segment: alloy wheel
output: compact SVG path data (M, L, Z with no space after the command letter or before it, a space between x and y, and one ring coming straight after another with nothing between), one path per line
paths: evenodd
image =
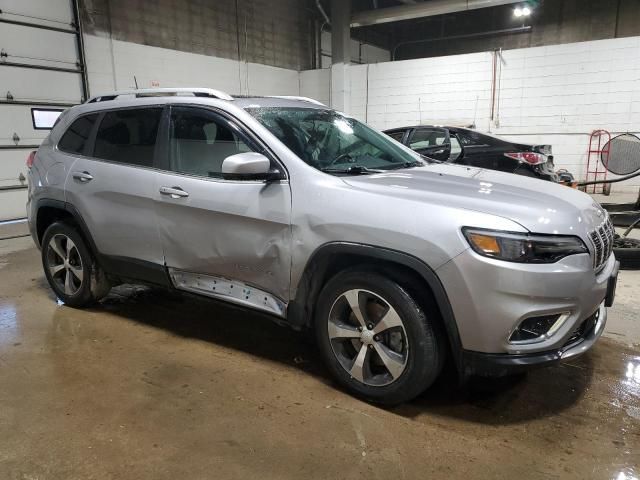
M52 281L66 295L71 296L75 294L80 290L83 280L83 266L81 257L77 247L73 241L68 236L61 234L56 234L50 240L47 246L47 253L46 257L47 265Z
M341 294L332 305L327 326L327 331L333 352L342 367L356 380L370 386L382 386L390 384L400 377L406 368L407 364L409 346L406 332L401 318L388 301L373 292L361 289L352 289Z

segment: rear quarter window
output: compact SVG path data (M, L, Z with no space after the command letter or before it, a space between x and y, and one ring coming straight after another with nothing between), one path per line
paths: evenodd
M88 114L90 115L85 115L75 120L63 135L58 143L58 149L64 152L68 153L83 154L92 129L98 117L98 114Z

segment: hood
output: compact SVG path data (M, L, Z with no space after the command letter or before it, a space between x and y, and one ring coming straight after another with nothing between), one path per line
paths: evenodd
M424 167L405 169L370 175L343 177L344 181L353 187L367 190L379 194L421 201L430 205L440 205L485 213L503 217L518 223L532 233L577 235L587 239L588 233L604 221L606 213L590 196L574 189L551 182L508 173L448 164L431 164Z

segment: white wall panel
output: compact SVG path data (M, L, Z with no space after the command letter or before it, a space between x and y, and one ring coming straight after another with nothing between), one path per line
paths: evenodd
M135 88L134 75L140 88L161 87L181 87L192 86L216 88L234 94L277 95L299 95L299 80L297 71L257 64L240 62L233 60L119 41L103 37L87 35L85 39L85 46L91 96L110 91Z
M81 78L79 74L63 72L39 70L15 67L0 67L0 93L4 96L9 90L15 99L20 99L38 101L81 102Z
M300 95L303 96L315 99L329 106L331 97L330 93L331 73L330 69L319 69L317 70L310 70L299 72L300 86Z
M63 28L69 28L73 18L70 0L0 0L0 9L4 18L21 21L26 21Z
M39 144L46 136L50 132L47 130L35 130L33 127L31 113L31 106L19 105L2 105L0 112L0 145L14 145L13 134L16 133L20 138L20 144ZM0 178L4 173L0 167Z
M76 69L77 55L74 36L66 33L8 24L2 24L0 31L0 45L7 55L6 61Z
M0 219L5 220L22 218L26 217L27 189L23 189L21 190L17 190L1 191L0 200Z
M3 150L3 154L0 158L0 162L2 163L0 170L0 188L13 186L22 184L26 185L26 181L20 181L21 176L26 179L27 175L26 160L31 151L26 149L12 149L10 150Z

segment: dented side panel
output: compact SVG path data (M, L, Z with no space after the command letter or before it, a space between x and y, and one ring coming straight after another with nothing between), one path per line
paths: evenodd
M204 274L242 282L273 294L286 302L289 294L291 255L290 228L291 197L289 184L285 181L266 184L262 182L229 181L194 177L166 172L159 172L157 176L156 194L156 209L159 232L163 247L166 265L171 269ZM160 186L178 187L188 193L188 197L173 198L158 193Z

